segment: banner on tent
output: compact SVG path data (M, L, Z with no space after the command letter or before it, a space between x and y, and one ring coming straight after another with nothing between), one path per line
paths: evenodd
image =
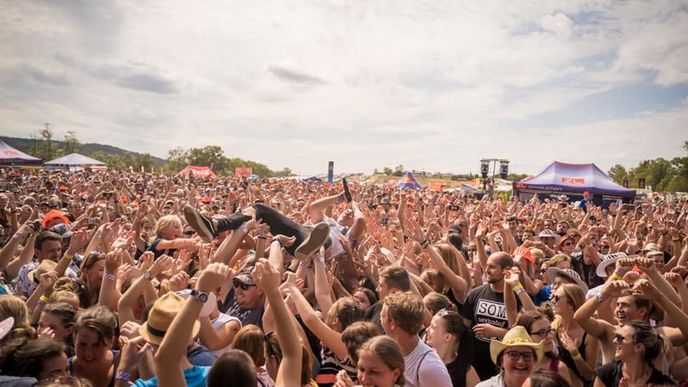
M585 179L583 178L565 177L561 177L561 183L566 184L585 184Z

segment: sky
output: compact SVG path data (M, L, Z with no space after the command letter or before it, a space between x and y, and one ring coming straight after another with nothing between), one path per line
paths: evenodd
M510 172L536 174L551 162L594 163L606 171L616 163L631 168L647 158L684 156L683 142L688 139L688 0L632 1L581 0L517 1L404 0L232 1L141 0L131 1L81 0L64 1L0 0L0 134L30 138L49 121L58 139L73 130L81 142L97 142L166 158L170 149L220 145L227 156L259 161L276 170L288 167L302 175L325 173L330 160L335 162L335 172L364 172L401 165L406 169L459 173L479 173L480 158L510 159Z

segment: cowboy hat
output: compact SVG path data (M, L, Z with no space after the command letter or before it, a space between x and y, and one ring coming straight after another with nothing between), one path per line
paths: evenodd
M156 345L160 345L166 332L169 328L176 315L181 312L183 306L185 301L180 296L173 292L169 292L156 300L149 313L147 321L139 327L139 334L147 341ZM200 329L200 321L195 320L192 330L192 337L196 337Z
M512 347L528 347L534 350L536 358L536 362L543 357L544 353L542 343L535 343L528 334L524 326L515 326L507 332L501 341L497 340L492 340L490 343L490 355L492 360L496 365L499 355L506 349Z
M601 256L602 259L599 265L597 266L596 271L597 276L603 278L607 277L606 268L611 265L615 264L615 262L619 259L627 257L627 255L623 252L618 252L610 254Z

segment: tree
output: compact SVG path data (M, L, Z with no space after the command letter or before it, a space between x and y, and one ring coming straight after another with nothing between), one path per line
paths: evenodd
M394 172L393 175L396 176L403 176L404 173L404 169L403 165L399 165L394 168Z
M57 150L53 142L54 135L49 123L45 123L44 128L39 132L40 138L40 143L38 147L37 156L45 161L53 160L57 155Z
M392 169L388 167L384 167L383 169L383 173L388 176L393 175L393 173Z
M610 170L608 171L608 175L616 182L619 184L623 184L623 181L628 178L628 173L623 165L617 164L613 166L612 166Z
M64 144L63 153L67 155L68 154L75 153L79 152L80 147L80 143L76 135L76 131L67 131L64 137Z

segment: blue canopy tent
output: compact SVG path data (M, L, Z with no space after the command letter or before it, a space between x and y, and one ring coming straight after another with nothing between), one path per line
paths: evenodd
M537 175L513 183L514 194L522 201L530 199L535 194L542 199L555 195L565 195L571 200L582 200L584 192L589 192L595 204L606 207L610 202L620 200L624 202L632 202L635 198L636 194L635 190L625 188L617 184L594 164L572 164L555 161Z
M422 187L416 180L413 174L409 172L406 172L404 176L400 179L396 186L397 188L404 189L421 189Z

